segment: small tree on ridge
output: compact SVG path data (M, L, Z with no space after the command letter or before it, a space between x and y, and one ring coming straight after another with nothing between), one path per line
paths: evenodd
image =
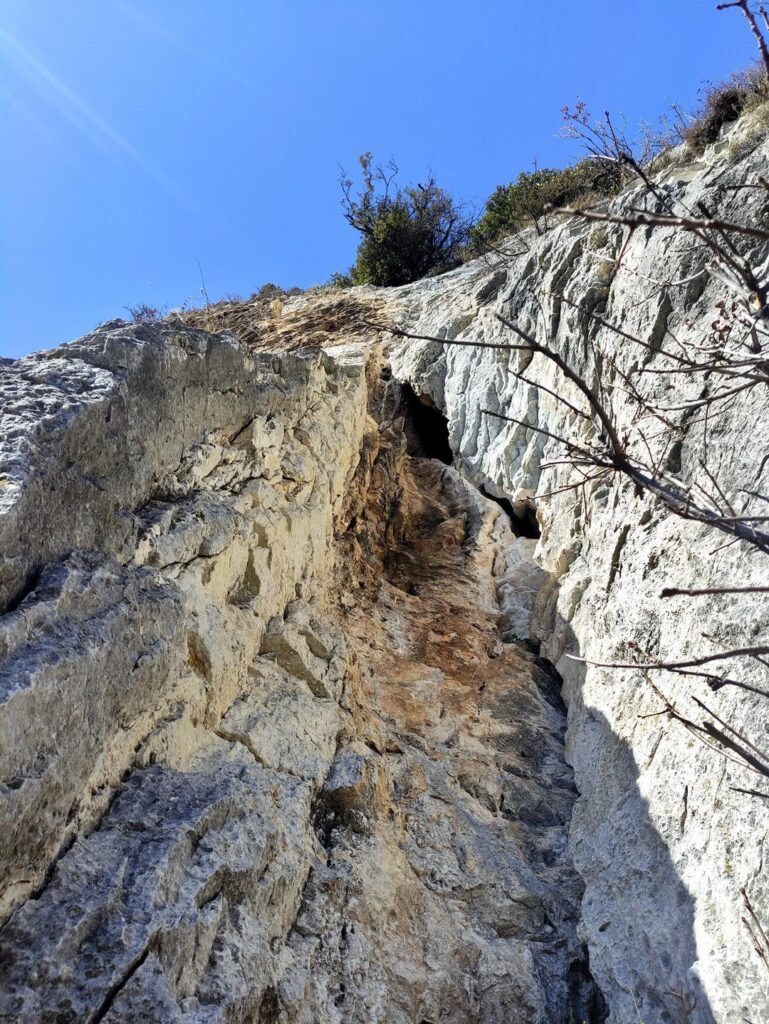
M351 275L353 283L392 286L410 283L428 275L448 270L460 264L462 252L468 241L472 220L463 205L455 202L448 192L439 186L431 173L425 184L401 187L396 185L398 167L391 159L385 166L374 164L372 153L366 153L359 157L363 182L358 194L353 193L354 182L343 172L340 182L343 193L342 205L345 218L362 236Z

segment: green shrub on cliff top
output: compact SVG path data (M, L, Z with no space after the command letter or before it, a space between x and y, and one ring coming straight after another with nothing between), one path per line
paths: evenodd
M341 180L343 195L342 204L345 218L362 236L350 275L353 283L393 286L414 282L430 274L442 272L458 265L468 240L472 221L461 204L457 204L431 175L425 184L401 187L396 184L398 169L392 160L387 166L374 165L372 155L367 153L360 157L363 186L357 195L353 195L353 181L344 174Z
M541 169L530 172L522 172L513 183L498 186L487 202L483 215L473 229L473 238L477 244L491 242L531 224L541 231L547 226L547 212L550 207L564 207L588 195L616 193L621 183L621 175L618 167L610 162L594 159L587 159L561 170Z

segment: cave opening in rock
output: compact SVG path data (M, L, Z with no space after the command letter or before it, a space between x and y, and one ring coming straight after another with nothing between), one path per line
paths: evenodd
M536 514L536 507L533 502L526 502L518 512L511 501L505 497L499 497L488 491L483 485L479 489L484 496L498 504L505 512L510 522L512 531L515 536L536 539L540 537L541 533Z
M573 961L569 967L568 976L570 1019L583 1021L587 1024L605 1024L609 1017L609 1011L604 997L591 972L587 947L583 945L581 957Z
M406 436L408 454L418 457L438 459L448 466L453 463L453 454L449 441L447 417L436 407L429 395L418 395L408 382L400 384L400 413L404 418L404 431Z

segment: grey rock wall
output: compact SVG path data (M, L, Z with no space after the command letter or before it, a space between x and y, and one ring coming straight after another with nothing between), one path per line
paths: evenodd
M759 596L659 600L661 587L766 583L764 559L694 524L676 519L618 478L591 484L582 490L551 494L578 479L565 467L543 468L559 451L559 444L532 430L482 414L485 408L574 440L584 436L584 424L549 395L519 381L507 371L514 368L578 404L578 394L542 356L393 340L393 373L436 402L447 416L451 443L463 474L491 493L508 497L520 512L534 501L543 532L534 559L549 578L539 592L532 631L562 676L569 709L568 750L580 795L571 827L571 850L586 885L582 925L594 973L617 1021L769 1020L769 977L746 932L740 888L745 887L763 922L769 921L769 891L765 873L769 801L735 789L765 789L758 778L716 754L662 715L660 702L638 672L604 670L569 660L570 653L598 661L633 661L628 641L662 659L683 658L767 638L769 607ZM568 220L542 235L514 240L520 254L494 264L481 260L450 275L395 291L389 301L389 317L412 333L470 341L509 341L495 314L501 313L554 346L592 385L599 381L621 425L635 415L621 376L650 370L642 383L659 404L671 406L701 397L702 380L653 374L663 358L620 338L574 307L597 313L655 346L704 337L727 290L712 272L689 281L707 263L702 251L669 230L635 233L616 271L623 232ZM708 423L679 411L668 414L681 430L648 428L649 443L658 454L678 439L679 476L696 480L702 458L734 502L744 487L767 493L769 412L764 388L736 396ZM765 223L766 202L762 191L732 188L765 174L769 151L748 124L695 165L672 162L665 185L693 209L701 199L729 220ZM698 718L697 697L766 749L767 699L731 687L712 694L704 681L666 676L658 681L666 694L689 717ZM766 669L753 661L728 667L769 691ZM764 514L767 506L751 498L747 511ZM751 255L759 266L768 254L758 244ZM630 205L639 198L631 193L616 201ZM668 290L659 284L686 281Z
M519 256L484 260L407 288L287 298L269 337L292 351L253 352L231 337L171 324L135 328L115 321L80 341L0 368L0 1021L38 1023L149 1021L370 1024L568 1024L582 1020L656 1024L769 1019L769 978L741 920L744 887L762 921L769 922L765 861L769 801L738 791L763 785L667 720L644 677L574 662L625 659L630 642L659 657L688 657L707 645L765 638L769 615L759 596L659 600L662 586L766 581L762 560L677 519L617 478L562 492L573 480L543 433L486 415L487 409L557 434L580 435L580 418L512 374L525 366L521 353L402 341L358 322L365 313L439 339L505 341L497 311L548 338L575 368L603 387L621 423L633 416L621 376L658 369L661 356L620 340L569 303L599 313L658 347L671 337L699 338L725 292L696 249L667 232L635 233L617 270L622 233L567 221L539 236L525 235ZM741 393L709 425L675 412L674 460L682 478L694 478L703 455L730 497L746 486L765 493L768 468L766 394ZM765 218L763 192L732 188L765 173L768 150L747 124L695 165L671 161L665 185L692 205L701 197L735 220ZM679 677L659 681L670 700L695 717L697 696L763 746L766 704L759 695ZM446 414L453 466L428 459L398 381ZM646 373L660 405L700 397L700 383ZM574 399L550 364L536 357L524 367L529 378ZM542 537L514 537L508 516L493 497L527 523L535 507ZM763 665L734 666L768 688ZM671 447L669 428L647 440L659 452Z
M565 714L551 678L524 647L500 640L497 581L516 595L515 628L528 629L535 586L515 588L515 547L506 516L461 476L431 459L408 456L404 421L379 383L376 348L252 355L231 338L176 327L109 324L84 341L2 367L8 449L0 467L7 482L2 512L4 611L0 616L0 861L2 876L0 1021L28 1024L147 1021L260 1022L560 1024L601 1010L577 928L582 886L566 844L575 791L564 748Z
M343 712L346 647L342 635L303 609L330 576L334 520L358 458L366 395L362 362L334 363L321 354L254 357L232 340L187 330L112 325L81 342L3 367L4 419L3 594L7 611L0 618L0 715L3 926L0 1019L9 1021L242 1020L253 1012L275 966L273 941L291 928L317 847L310 808L335 755L348 712Z

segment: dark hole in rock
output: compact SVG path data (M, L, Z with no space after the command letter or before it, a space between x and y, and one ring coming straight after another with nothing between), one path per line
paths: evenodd
M605 1024L609 1016L608 1008L602 993L595 981L590 970L589 959L587 948L583 946L582 957L573 961L569 968L568 975L569 999L570 1019L588 1024Z
M672 473L677 474L681 473L682 467L682 461L683 443L679 440L671 448L666 461L666 468Z
M407 441L408 454L416 457L435 458L448 465L453 462L453 454L449 442L447 419L427 395L418 396L408 383L402 383L400 390L400 400L398 412L405 419L404 430Z
M497 503L506 513L510 522L512 531L516 537L524 537L536 539L540 537L540 528L536 516L536 509L533 503L526 503L517 513L511 501L504 497L499 497L489 492L485 487L481 486L480 491L484 496Z
M8 614L18 608L24 601L29 596L34 593L40 582L40 570L36 570L28 574L23 584L16 595L12 597L8 603L3 607L0 606L0 614Z
M264 992L259 1009L259 1013L256 1024L275 1024L280 1018L281 1007L275 987L269 986Z
M545 699L549 704L565 716L567 710L562 696L563 680L556 668L550 661L535 654L534 663L539 671L533 674L534 681Z

